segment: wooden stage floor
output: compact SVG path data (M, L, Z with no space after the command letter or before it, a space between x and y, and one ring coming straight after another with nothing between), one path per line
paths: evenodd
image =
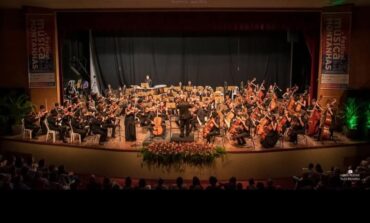
M286 150L321 147L327 147L345 145L352 145L364 143L363 141L352 141L342 134L335 132L334 137L337 141L326 140L328 141L317 141L311 137L299 135L297 145L287 141L280 140L276 143L275 147L267 149L262 147L258 136L253 137L254 145L251 139L247 139L247 144L242 147L236 145L235 141L231 141L225 137L216 137L214 144L217 145L224 146L227 152L234 152L238 153L243 152L262 152L274 150ZM108 142L105 142L104 145L99 145L94 136L87 136L86 141L80 144L76 142L72 143L64 143L58 140L57 140L55 144L78 147L85 147L105 150L126 151L138 151L143 147L143 143L146 143L154 141L170 141L171 135L180 133L178 127L171 129L168 120L166 128L167 129L165 138L157 137L150 139L150 134L148 130L137 125L136 129L137 135L137 141L133 142L129 142L125 141L123 124L116 129L116 138L108 137ZM9 139L27 141L35 143L46 144L53 144L50 140L46 143L46 136L42 135L35 139L30 140L21 138L23 137L19 135L17 136L7 136L3 138ZM206 142L202 137L201 131L194 131L193 133L196 142ZM122 119L121 123L123 123Z

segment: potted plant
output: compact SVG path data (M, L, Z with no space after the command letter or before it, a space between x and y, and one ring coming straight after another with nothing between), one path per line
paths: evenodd
M353 98L349 98L346 103L345 106L344 114L345 116L345 123L344 132L348 138L357 139L359 136L359 130L358 132L359 124L359 106L355 99Z
M0 121L10 123L11 125L12 134L17 135L17 134L21 134L22 128L22 120L29 112L33 110L35 106L34 106L30 100L28 100L28 96L24 94L21 95L16 97L9 96L2 99Z

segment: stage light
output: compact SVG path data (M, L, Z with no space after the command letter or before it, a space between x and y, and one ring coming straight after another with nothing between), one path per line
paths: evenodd
M351 130L356 130L358 126L358 120L359 116L358 111L359 111L359 107L355 99L353 98L349 98L345 106L345 114L346 126Z

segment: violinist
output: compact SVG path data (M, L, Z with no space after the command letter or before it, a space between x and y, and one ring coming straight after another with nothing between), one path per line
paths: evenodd
M107 140L107 129L103 128L103 117L99 114L95 116L94 116L91 117L90 121L90 125L91 131L95 134L96 134L100 135L99 142L100 145L103 145Z
M51 115L47 118L48 125L50 129L58 132L60 140L61 140L65 143L67 143L67 141L65 138L67 134L68 130L68 127L64 125L63 126L62 119L55 108L51 111Z
M39 110L38 116L40 119L41 134L46 134L47 132L47 131L44 121L46 118L48 113L44 105L40 105Z
M36 139L38 134L40 130L40 126L37 124L35 123L38 123L40 118L36 116L36 114L32 111L30 111L24 119L24 124L26 129L31 129L32 131L32 138Z
M136 141L136 133L135 118L137 110L137 109L133 107L132 103L129 103L125 110L125 117L124 121L125 129L125 137L126 141Z
M86 124L80 115L76 115L72 117L71 121L71 125L73 129L73 132L77 133L81 135L81 139L84 143L85 142L85 138L87 134L89 126L87 125Z

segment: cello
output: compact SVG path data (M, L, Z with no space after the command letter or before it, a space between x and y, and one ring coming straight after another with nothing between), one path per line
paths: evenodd
M153 129L153 134L154 136L158 136L162 135L164 131L162 125L162 118L158 116L158 110L157 113L157 117L154 118L153 123L154 124Z
M207 122L208 123L204 126L203 133L203 138L207 138L208 135L212 130L215 125L215 121L213 117Z

